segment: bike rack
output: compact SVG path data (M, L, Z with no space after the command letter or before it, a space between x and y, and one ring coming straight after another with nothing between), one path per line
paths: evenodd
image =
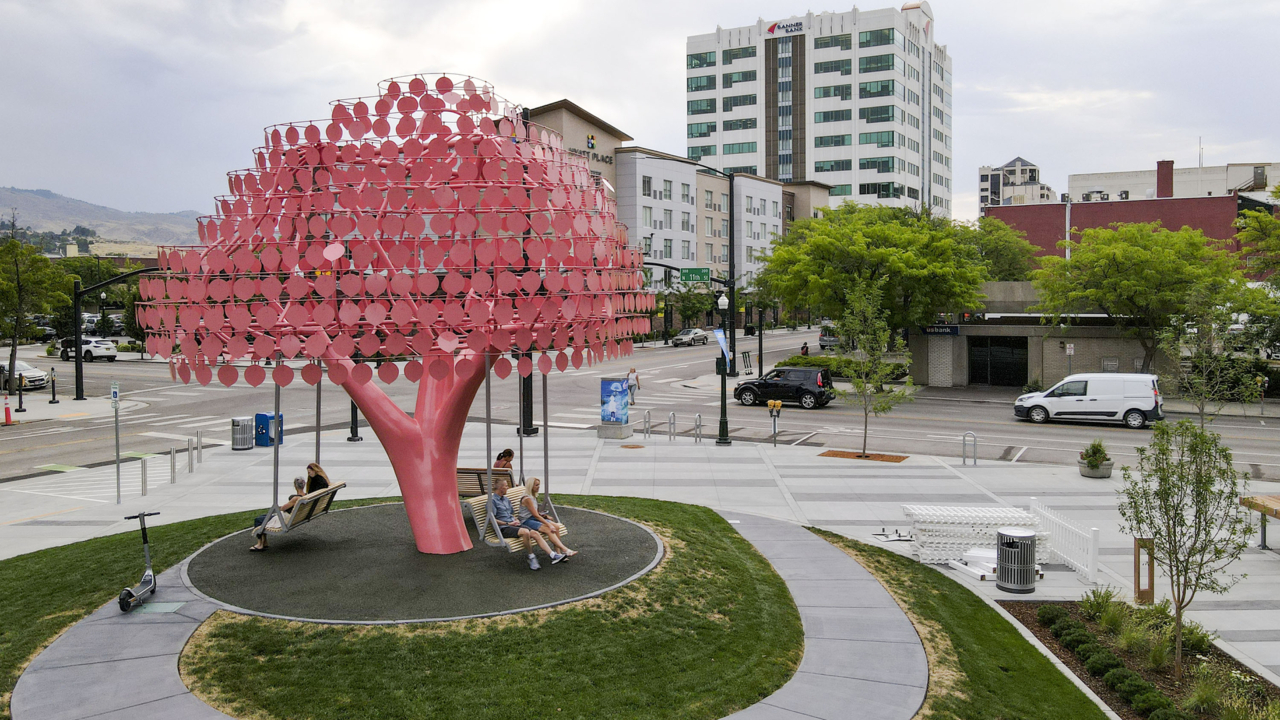
M695 442L700 443L702 440L702 415L699 413L695 415L694 431L695 433Z
M962 436L962 465L968 465L968 450L970 446L970 440L972 441L973 465L976 467L978 463L977 458L977 440L975 432L967 431Z
M646 410L644 414L643 427L643 435L646 439L651 437L651 411Z
M672 411L669 415L668 424L668 430L669 440L674 440L676 429L676 413Z

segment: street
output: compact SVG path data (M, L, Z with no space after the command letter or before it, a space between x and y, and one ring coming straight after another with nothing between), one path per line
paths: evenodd
M1011 407L1018 389L921 389L914 402L902 405L886 416L870 418L869 451L959 457L962 434L972 432L977 436L979 459L1034 463L1072 464L1086 443L1101 437L1118 466L1137 462L1134 447L1144 445L1151 432L1112 425L1076 423L1033 424L1013 419ZM600 377L623 377L632 365L639 371L641 388L630 418L639 434L647 410L655 434L666 434L672 412L677 433L690 434L700 413L703 437L713 443L719 419L719 379L712 376L718 347L713 339L708 345L677 348L662 345L637 348L633 356L563 373L553 372L548 379L550 428L589 428L599 421ZM273 386L184 385L171 381L166 364L126 360L85 364L87 397L108 396L111 381L119 381L125 405L120 417L121 451L127 453L166 453L172 446L183 450L199 429L206 441L230 442L230 418L272 410ZM28 477L60 469L102 465L114 460L114 421L110 415L83 416L74 400L73 363L34 355L38 348L23 348L22 356L42 368L57 367L59 404L55 418L0 429L0 480ZM861 450L863 417L859 408L838 400L825 408L806 411L793 404L784 406L777 443ZM1280 478L1280 417L1222 417L1211 425L1233 449L1238 466L1255 478ZM281 392L286 434L315 432L315 388L298 381ZM518 404L515 374L492 382L493 417L503 424L494 433L498 446L514 446ZM771 423L766 407L742 407L730 397L727 410L733 440L771 442ZM817 353L817 329L766 333L766 363L775 362L797 353L804 341ZM342 391L327 381L321 384L323 429L336 429L350 424L350 402ZM401 407L412 409L415 385L402 380L386 388ZM483 387L469 411L473 421L485 417ZM534 377L535 423L541 425L541 379ZM47 405L48 389L26 395L27 406ZM738 349L756 355L757 337L738 337ZM366 426L360 434L374 440ZM737 379L730 378L729 393Z

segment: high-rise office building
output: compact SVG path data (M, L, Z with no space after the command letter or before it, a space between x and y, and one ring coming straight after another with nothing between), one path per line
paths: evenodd
M936 43L932 9L927 2L909 2L900 8L806 15L692 36L687 39L687 157L721 170L747 173L784 182L817 181L831 186L831 204L850 201L932 209L937 214L950 217L952 190L952 62L945 46Z
M1013 205L1051 203L1059 200L1052 188L1042 182L1039 167L1020 157L1016 157L1000 167L983 166L979 168L979 201L981 207L992 205Z

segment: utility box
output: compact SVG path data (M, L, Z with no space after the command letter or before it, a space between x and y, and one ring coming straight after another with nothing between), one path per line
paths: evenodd
M253 418L249 417L236 417L231 419L232 450L249 450L253 448L254 444L254 429Z
M1036 534L1033 529L1020 527L1002 527L997 530L997 542L996 553L997 557L996 578L998 589L1009 593L1026 594L1034 592L1034 586L1036 578Z
M258 413L255 415L254 430L255 444L260 447L269 447L276 441L274 429L271 427L272 423L272 413ZM283 422L283 415L276 416L278 421L277 426L282 428Z

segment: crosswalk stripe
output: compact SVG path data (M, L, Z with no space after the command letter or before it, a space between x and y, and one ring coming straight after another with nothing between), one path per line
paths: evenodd
M195 428L203 427L229 422L229 418L220 418L222 419L211 420L180 425L177 426L178 429Z
M188 416L180 419L167 419L163 421L149 423L152 427L159 426L170 425L180 423L211 419L218 416L196 416L194 417Z

